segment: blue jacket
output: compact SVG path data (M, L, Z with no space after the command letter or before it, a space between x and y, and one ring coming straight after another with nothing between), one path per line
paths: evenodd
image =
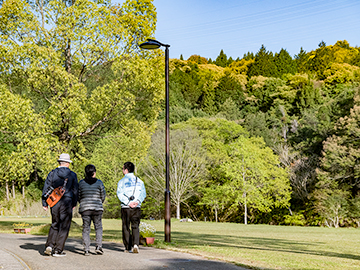
M131 202L130 198L133 194L134 198L132 201L136 201L138 202L138 206L136 207L141 207L141 203L142 203L146 196L146 192L144 184L142 180L141 180L132 173L128 173L118 182L117 191L117 195L119 199L121 202L121 207L124 208L129 208L128 204ZM136 182L136 187L135 185Z

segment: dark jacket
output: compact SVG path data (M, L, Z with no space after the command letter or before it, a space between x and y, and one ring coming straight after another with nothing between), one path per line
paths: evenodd
M79 213L81 213L87 210L102 211L103 211L103 203L105 199L106 195L105 189L102 181L98 179L94 178L90 178L90 179L85 178L79 182L79 200L80 204Z
M68 197L72 198L72 207L75 207L77 203L78 199L78 182L76 173L72 172L69 168L65 167L58 167L50 172L46 178L43 190L42 198L42 202L43 206L48 206L44 197L44 196L46 192L49 188L51 185L54 189L55 188L62 186L63 186L64 182L65 179L68 178L68 180L65 188L66 190L63 196L64 197Z

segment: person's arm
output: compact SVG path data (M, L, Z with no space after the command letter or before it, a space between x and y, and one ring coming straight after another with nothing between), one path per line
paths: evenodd
M48 209L48 205L46 201L46 198L44 197L46 193L52 184L52 177L53 171L51 171L48 175L45 181L42 194L42 201L43 209L46 210Z
M99 181L101 182L100 189L100 197L102 201L103 204L104 202L106 197L106 193L104 185L102 181L100 179Z
M74 197L72 199L72 206L73 208L76 207L77 203L79 199L79 186L77 178L77 175L74 173L72 173L74 177L73 182L72 188L72 192Z
M141 182L141 187L140 191L141 191L138 199L137 199L141 205L142 201L143 202L146 197L146 191L145 186L143 182Z
M135 208L136 207L140 204L142 203L146 196L146 192L145 187L143 182L141 180L140 192L138 197L133 200L135 201L130 202L129 205L131 208Z
M127 204L129 200L130 199L126 197L124 193L125 192L123 184L124 184L124 180L122 179L118 182L117 191L117 195L119 199L123 204Z

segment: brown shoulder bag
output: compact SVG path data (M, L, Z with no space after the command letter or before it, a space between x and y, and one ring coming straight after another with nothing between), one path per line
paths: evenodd
M55 206L60 199L61 199L65 192L65 189L68 179L67 177L64 182L63 186L58 187L54 189L53 189L51 193L46 200L47 204L51 207Z

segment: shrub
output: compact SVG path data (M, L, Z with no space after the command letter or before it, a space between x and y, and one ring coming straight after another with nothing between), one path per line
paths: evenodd
M151 225L147 223L141 222L139 227L140 235L140 236L144 238L149 237L155 237L156 229Z

